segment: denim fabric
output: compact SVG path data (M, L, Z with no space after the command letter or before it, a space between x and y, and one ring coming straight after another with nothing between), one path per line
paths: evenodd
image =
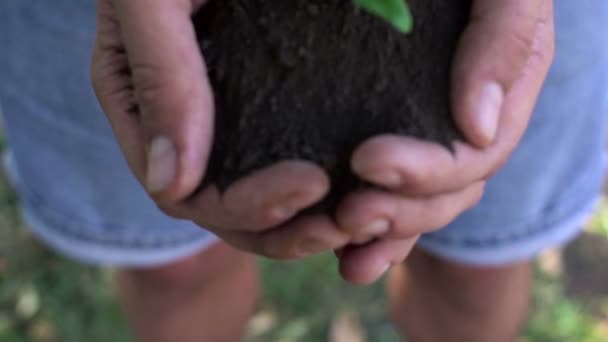
M188 221L172 219L161 213L129 171L106 119L98 105L90 84L89 73L90 54L95 30L94 1L62 0L5 0L0 3L0 100L10 151L7 160L9 174L19 193L25 217L34 232L45 241L62 252L85 262L120 265L143 266L170 262L200 250L216 238Z
M205 248L216 237L188 222L169 218L159 211L130 173L90 87L88 67L95 23L93 1L61 0L5 0L0 2L0 99L10 150L6 163L12 180L17 188L26 220L39 237L62 253L85 262L126 266L145 266L171 262ZM605 115L608 108L608 35L603 34L603 24L608 22L608 2L604 0L557 0L557 56L526 135L507 165L489 182L485 196L477 207L465 213L443 230L423 236L419 245L433 253L460 262L483 265L507 263L530 258L545 248L566 242L578 233L600 192L604 166L603 156Z
M608 20L608 2L604 0L556 0L556 58L538 102L529 127L520 145L503 169L489 181L484 197L478 206L460 216L457 220L441 231L424 236L419 244L433 253L464 263L487 265L507 263L531 258L547 247L565 243L578 233L600 195L604 169L604 133L608 108L608 37L602 27Z

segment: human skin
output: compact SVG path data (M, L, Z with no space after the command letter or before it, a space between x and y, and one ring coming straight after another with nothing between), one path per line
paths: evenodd
M199 51L190 18L203 4L203 0L98 0L98 30L92 65L92 75L96 92L131 169L161 209L175 217L190 219L239 249L277 259L293 259L327 251L338 250L341 273L346 280L361 284L376 281L390 266L404 261L420 234L441 228L478 201L488 178L504 163L521 138L552 59L553 49L551 0L475 0L471 22L460 43L453 72L453 113L468 142L456 144L454 156L440 146L408 138L381 135L366 142L353 154L352 167L359 176L391 190L386 192L369 191L351 194L340 206L335 220L322 215L292 219L298 212L323 198L329 187L327 176L319 167L304 161L284 161L236 182L222 195L213 185L195 194L205 169L213 132L213 97L205 73L204 60Z
M310 217L284 224L300 210L321 199L329 188L326 175L314 165L299 161L283 162L235 183L222 197L214 187L192 196L204 172L212 136L213 118L212 97L189 17L204 3L199 0L97 0L99 21L92 67L94 87L132 170L158 205L170 215L193 220L240 249L280 259L298 258L319 252L337 250L342 277L360 285L376 280L395 264L388 281L392 318L401 333L409 332L413 341L487 341L487 335L506 341L513 339L525 315L529 285L528 264L488 269L461 266L415 251L406 266L401 262L410 254L418 235L442 227L479 200L486 180L503 164L522 136L553 55L552 0L476 0L473 18L461 42L454 70L453 113L469 142L458 145L453 156L437 145L395 136L381 136L364 143L353 156L353 169L363 178L386 187L390 191L354 193L341 204L335 222L327 217ZM142 340L151 335L170 342L177 336L196 341L207 332L222 335L228 330L242 333L246 315L252 307L227 306L237 311L226 312L226 317L239 317L231 327L217 325L203 298L234 298L234 292L254 301L257 295L254 260L224 246L222 257L206 257L216 252L212 249L186 261L143 271L123 269L119 280L122 301L133 326ZM159 307L171 316L140 314ZM495 296L497 283L492 279L499 279L501 296ZM130 110L136 102L140 108L137 116ZM228 268L222 279L215 270ZM510 309L497 315L505 302ZM183 283L193 284L184 291ZM174 296L158 295L170 291Z

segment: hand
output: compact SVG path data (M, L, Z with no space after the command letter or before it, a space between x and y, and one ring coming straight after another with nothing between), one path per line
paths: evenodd
M195 194L205 170L213 136L213 99L203 60L198 47L190 15L203 6L204 0L97 0L98 28L92 62L92 77L95 91L115 133L116 138L133 173L146 188L159 207L169 214L181 218L192 220L238 248L258 254L281 259L295 258L343 247L349 238L328 218L323 216L307 217L285 224L300 210L320 200L329 190L328 176L314 165L304 162L284 162L260 171L236 183L222 195L213 185Z
M463 212L477 203L482 195L485 182L503 165L519 142L525 130L552 60L554 51L553 0L474 0L471 21L461 40L453 69L453 89L452 106L456 121L469 143L456 143L454 154L436 144L395 136L379 136L366 142L353 154L352 167L360 177L390 190L389 192L369 191L353 194L342 203L337 215L337 223L361 242L377 239L366 245L349 247L339 253L341 271L344 278L357 283L368 283L380 277L387 268L404 260L420 235L443 227Z

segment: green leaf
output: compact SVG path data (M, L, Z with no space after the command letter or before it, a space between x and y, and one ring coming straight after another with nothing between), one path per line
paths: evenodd
M356 5L361 7L369 12L378 16L386 20L402 33L407 33L411 32L413 25L413 19L409 8L405 0L354 0Z

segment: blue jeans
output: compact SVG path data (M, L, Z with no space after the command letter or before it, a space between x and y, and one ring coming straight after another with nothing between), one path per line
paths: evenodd
M9 175L18 192L25 219L35 234L58 251L84 262L122 266L151 266L172 262L202 250L216 239L213 235L189 222L170 218L159 211L130 173L90 87L88 68L95 23L93 1L54 0L4 0L0 5L0 100L10 151L5 160ZM504 168L491 180L480 204L440 231L422 237L419 246L432 253L457 262L479 265L503 264L530 259L545 248L565 243L579 232L585 219L591 212L600 193L604 167L604 131L608 100L608 35L603 34L603 26L608 20L608 0L556 0L557 56L523 140Z

